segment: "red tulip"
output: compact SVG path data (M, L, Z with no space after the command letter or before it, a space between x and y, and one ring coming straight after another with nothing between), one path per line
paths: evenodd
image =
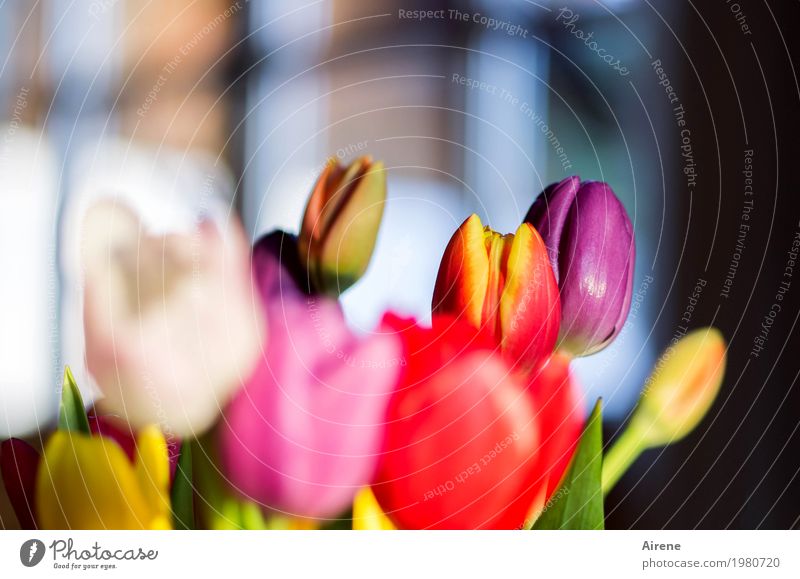
M433 311L462 317L475 327L479 328L491 334L513 364L519 363L529 369L538 366L552 353L559 331L560 311L558 288L543 240L532 225L524 222L514 235L502 235L482 225L478 215L472 215L459 228L450 240L441 262L433 297Z
M580 390L575 383L569 368L569 357L556 353L535 374L531 387L537 403L538 415L544 435L541 462L548 479L546 501L556 489L566 469L578 442L584 425L583 403L579 396Z
M575 407L571 383L567 379L566 366L558 359L541 371L530 374L515 373L508 361L496 353L493 343L478 335L470 325L446 316L434 316L433 329L427 330L396 319L388 321L403 338L408 365L401 385L392 398L387 421L385 445L373 491L380 505L396 526L403 528L469 529L478 528L520 528L535 503L552 492L570 456L580 430L580 411Z

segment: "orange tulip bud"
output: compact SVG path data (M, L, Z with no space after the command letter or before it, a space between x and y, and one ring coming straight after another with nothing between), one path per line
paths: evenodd
M450 240L441 262L433 297L433 312L463 316L474 326L489 333L513 362L532 367L543 361L552 351L559 331L560 313L558 288L550 265L546 248L540 236L532 225L523 222L515 234L502 235L483 225L477 215L471 215L459 228Z
M358 158L346 168L331 158L318 179L307 204L298 241L301 261L308 271L310 280L318 291L334 295L340 294L360 279L366 270L373 251L386 199L386 177L382 162L373 162L369 156Z

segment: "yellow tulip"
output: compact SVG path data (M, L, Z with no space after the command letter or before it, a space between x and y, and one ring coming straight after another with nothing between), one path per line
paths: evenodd
M144 429L137 438L137 458L133 464L120 446L110 438L87 435L72 431L57 431L47 443L38 473L36 496L39 528L50 529L171 529L171 512L169 500L169 462L166 441L158 428L151 426Z
M372 491L369 487L364 487L355 497L353 505L353 530L395 530L395 527L389 519L383 512L376 499Z

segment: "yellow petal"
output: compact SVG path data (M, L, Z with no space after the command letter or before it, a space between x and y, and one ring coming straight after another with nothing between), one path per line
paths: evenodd
M482 311L482 325L497 338L498 342L502 341L501 312L501 301L506 283L506 267L514 240L514 235L502 235L486 227L484 231L486 249L488 254L488 275L486 291Z
M518 305L522 300L527 290L529 301L540 294L546 280L546 269L541 267L541 253L546 251L542 240L534 228L527 223L523 223L515 233L505 266L506 275L502 298L503 311L502 316L504 333L509 331L508 327L516 312Z
M47 443L40 466L37 483L37 504L38 522L43 529L148 529L152 523L150 512L139 486L136 474L128 458L119 446L110 439L62 431L57 431Z
M396 528L389 519L382 511L373 493L369 487L365 487L359 491L354 500L353 509L353 530L395 530Z
M561 314L558 289L544 242L534 227L524 222L516 231L506 263L505 285L500 303L500 329L499 334L502 338L503 349L516 361L530 367L537 366L552 353L558 334Z
M475 327L481 327L485 299L489 280L489 258L486 246L484 229L479 217L473 213L456 231L448 244L441 262L434 291L433 308L435 312L463 316Z
M169 488L170 478L168 448L164 437L159 428L155 426L149 426L142 430L137 439L137 458L135 466L136 477L146 505L150 512L150 517L159 528L163 528L163 519L167 521L171 520L171 511L169 499Z

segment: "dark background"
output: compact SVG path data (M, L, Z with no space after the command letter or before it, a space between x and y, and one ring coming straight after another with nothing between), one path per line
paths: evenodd
M800 393L796 384L800 361L797 331L800 289L796 274L763 350L757 358L749 356L763 318L772 306L787 260L787 252L800 225L797 165L798 154L798 81L794 63L798 55L797 35L790 28L800 20L799 3L787 2L741 2L753 35L744 38L723 1L684 6L674 20L693 67L684 55L675 55L675 63L682 68L682 88L690 114L701 185L690 198L684 197L667 221L685 232L685 252L678 271L680 288L671 304L678 311L699 276L710 281L694 319L719 326L730 342L727 374L721 394L705 422L687 439L661 452L647 452L611 494L607 503L609 528L797 528L800 523L800 436ZM743 204L744 149L753 149L754 207L741 259L728 299L718 297L736 245ZM666 178L679 190L680 177L675 170ZM684 238L674 240L682 247Z

